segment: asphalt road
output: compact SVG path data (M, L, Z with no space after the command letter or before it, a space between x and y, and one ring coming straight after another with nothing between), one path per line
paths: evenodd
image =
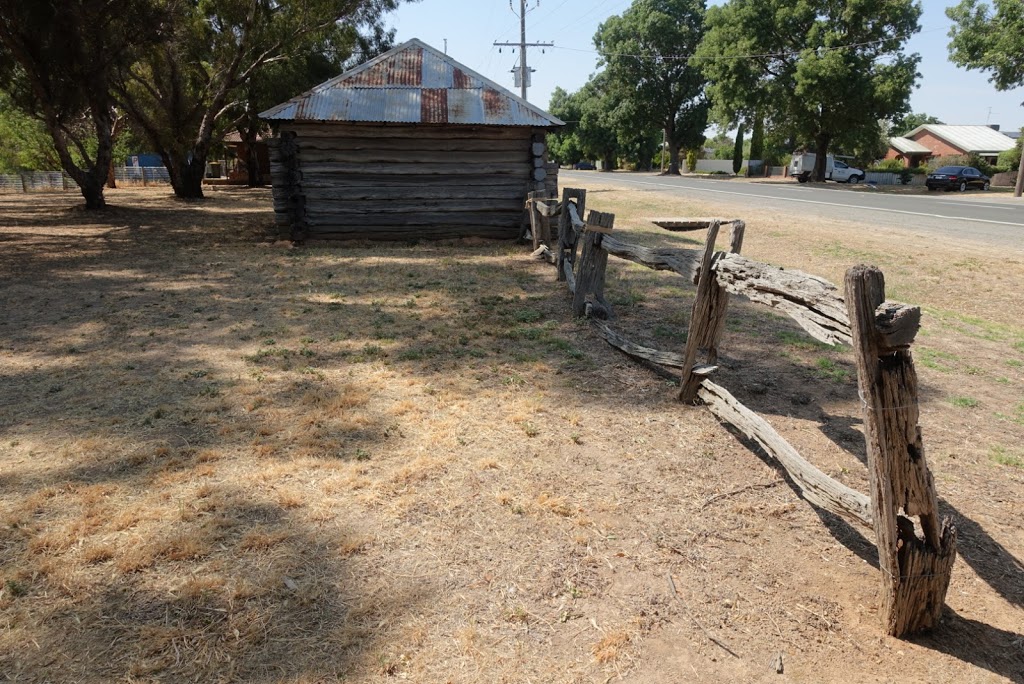
M646 174L583 172L560 170L560 184L564 187L585 187L598 183L656 191L711 202L718 198L733 210L749 208L752 212L742 217L750 221L754 211L768 209L811 218L819 217L911 231L915 234L973 242L992 247L1008 248L1024 252L1024 198L1016 200L1005 194L986 194L981 191L970 191L964 194L939 192L922 195L885 194L865 187L855 189L835 184L761 183L691 178L677 178Z

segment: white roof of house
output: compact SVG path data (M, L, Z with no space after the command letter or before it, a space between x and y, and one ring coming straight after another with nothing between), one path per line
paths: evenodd
M1015 144L1013 140L1002 133L987 126L979 125L946 125L926 124L918 127L903 137L913 140L919 133L928 132L966 153L984 153L995 154L1013 148Z
M906 154L931 154L931 150L927 147L917 142L905 137L892 137L888 140L891 146L901 153Z

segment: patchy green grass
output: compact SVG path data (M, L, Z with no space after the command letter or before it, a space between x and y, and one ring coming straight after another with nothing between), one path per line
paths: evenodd
M836 383L843 384L850 382L851 378L851 374L848 369L841 366L835 361L826 357L816 359L814 368L817 376L829 380Z
M965 396L954 396L950 398L950 402L954 407L961 408L975 408L980 405L979 401L973 398Z
M796 349L817 351L833 349L832 345L827 344L814 339L804 334L792 331L780 331L776 333L777 339L783 344Z
M1000 445L996 445L990 448L989 456L990 460L1000 465L1018 468L1024 468L1024 459Z
M944 362L952 362L959 361L959 357L954 354L947 352L926 347L919 347L914 349L914 355L916 362L925 367L942 372L951 372L953 369L951 365Z

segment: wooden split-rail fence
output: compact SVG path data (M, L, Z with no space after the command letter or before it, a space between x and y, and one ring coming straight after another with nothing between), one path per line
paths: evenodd
M926 463L919 424L918 385L910 349L920 326L920 308L885 300L884 275L875 267L855 266L846 272L844 297L832 283L815 276L771 266L740 256L746 224L738 219L681 219L653 221L669 231L707 230L704 249L650 248L630 243L613 230L614 215L591 210L585 221L586 190L565 188L560 201L544 193L532 193L527 201L536 257L547 259L557 267L557 279L568 284L574 316L587 317L604 340L631 356L659 366L680 369L680 400L706 406L715 416L755 443L786 471L805 499L818 507L875 530L882 581L882 613L885 632L898 637L934 627L939 622L956 554L956 531L948 519L940 520L933 478ZM855 354L870 474L870 491L868 496L834 480L801 456L770 424L709 378L714 374L730 295L740 295L790 316L812 337L830 345L851 345ZM686 344L682 352L657 350L635 343L606 323L614 313L604 294L606 266L610 255L651 268L675 272L697 287ZM716 241L725 226L731 230L728 251L716 251Z

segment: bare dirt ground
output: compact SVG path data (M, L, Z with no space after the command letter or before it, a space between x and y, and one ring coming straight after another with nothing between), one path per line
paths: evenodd
M110 211L86 215L73 195L0 196L0 680L33 682L387 682L1024 682L1024 309L1024 254L936 242L852 224L808 225L794 215L747 215L745 255L839 280L848 265L871 261L886 270L890 297L923 305L926 316L915 352L921 379L923 436L944 512L955 519L961 542L942 627L907 642L881 636L877 612L879 580L871 533L814 510L767 464L702 409L679 406L672 383L622 357L569 315L568 295L550 267L513 244L309 245L295 250L272 246L269 192L225 189L194 205L175 202L160 190L112 190ZM863 439L852 354L817 344L771 311L733 300L718 381L765 417L807 457L835 478L866 492ZM676 276L612 260L608 289L620 329L659 348L680 350L693 290ZM729 205L666 200L655 192L612 190L594 179L587 204L617 214L616 228L647 244L697 244L700 239L657 232L643 217L730 214Z

